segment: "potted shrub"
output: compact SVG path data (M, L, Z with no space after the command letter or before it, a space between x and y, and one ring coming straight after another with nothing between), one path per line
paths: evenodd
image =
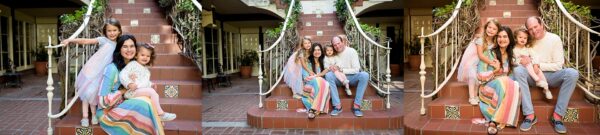
M410 70L418 70L420 69L421 59L420 51L421 51L420 39L419 38L415 36L415 37L411 42L409 48L409 64ZM429 38L426 38L425 41L425 46L426 48L429 47L430 42Z
M37 77L38 76L42 76L47 75L48 71L47 64L48 66L48 56L47 49L43 48L38 48L36 52L35 51L35 56L36 60L34 66L35 64L35 69Z
M250 50L244 50L240 58L241 65L240 66L240 73L243 79L244 78L250 78L252 71L252 67L255 62L258 61L258 54L256 51Z

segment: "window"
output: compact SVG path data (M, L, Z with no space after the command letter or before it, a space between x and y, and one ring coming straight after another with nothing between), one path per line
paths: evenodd
M0 71L2 71L6 70L8 65L9 60L8 53L9 55L8 46L8 18L4 16L1 16L0 19L0 61Z
M231 70L231 65L229 64L231 60L229 59L231 58L229 54L232 54L228 51L232 49L231 48L232 43L230 38L231 36L231 32L225 32L222 37L223 44L221 52L222 52L222 68L223 72L227 72L227 71Z
M204 28L205 42L204 50L205 50L204 54L205 58L205 67L204 72L205 70L205 75L215 74L218 72L216 72L218 61L218 43L219 45L218 36L218 32L216 29L210 28L206 27L208 28Z

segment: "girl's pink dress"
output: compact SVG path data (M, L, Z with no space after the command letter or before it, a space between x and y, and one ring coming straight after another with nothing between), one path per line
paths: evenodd
M92 105L97 105L98 99L98 92L101 84L102 78L102 72L106 66L112 62L112 58L116 45L115 41L112 41L105 37L100 37L96 38L99 44L99 48L87 61L83 66L78 75L75 81L75 87L80 96L81 101L86 101Z
M479 60L477 53L477 43L481 44L482 42L481 38L476 38L478 39L475 39L470 42L465 50L459 66L458 69L457 76L457 80L463 82L468 82L470 78L475 79L476 75L477 67Z

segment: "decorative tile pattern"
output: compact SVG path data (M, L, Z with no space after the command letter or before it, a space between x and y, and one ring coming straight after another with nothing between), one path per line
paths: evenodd
M130 22L130 26L135 27L137 27L139 25L139 21L137 20L131 20Z
M322 15L321 14L317 14L316 17L317 18L322 18Z
M510 18L511 16L511 12L509 11L504 11L503 13L503 17L506 18Z
M579 109L575 108L567 108L567 111L564 117L563 116L563 121L566 122L578 122L579 116Z
M165 85L165 88L164 93L166 97L173 98L177 98L178 96L178 86L174 85Z
M318 36L323 36L323 31L317 31L316 34Z
M524 0L517 0L517 5L524 5Z
M445 118L448 119L460 119L460 108L459 106L447 105L449 106L445 106Z
M329 26L333 26L333 21L328 21L327 24Z
M287 100L278 100L277 103L276 110L287 110L288 108L288 104Z
M93 135L93 128L89 127L77 127L76 130L76 135Z
M128 0L128 4L135 4L135 0Z
M144 14L150 14L151 13L151 9L149 8L144 8L143 11Z
M490 0L489 3L490 6L495 6L496 4L496 0Z
M362 111L363 110L372 110L372 104L371 100L363 100L360 107Z
M120 8L116 8L118 9L115 9L114 13L115 11L115 14L122 14L122 9Z
M152 34L151 37L151 43L154 44L158 44L160 41L160 35L156 34Z
M312 23L310 22L306 22L305 26L312 26Z

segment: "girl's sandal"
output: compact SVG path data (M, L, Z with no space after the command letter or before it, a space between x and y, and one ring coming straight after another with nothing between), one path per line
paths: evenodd
M488 135L496 135L498 132L497 124L495 122L491 121L490 121L488 125L488 127L487 131Z
M308 113L308 118L310 119L314 119L316 117L315 110L314 109L310 109Z

